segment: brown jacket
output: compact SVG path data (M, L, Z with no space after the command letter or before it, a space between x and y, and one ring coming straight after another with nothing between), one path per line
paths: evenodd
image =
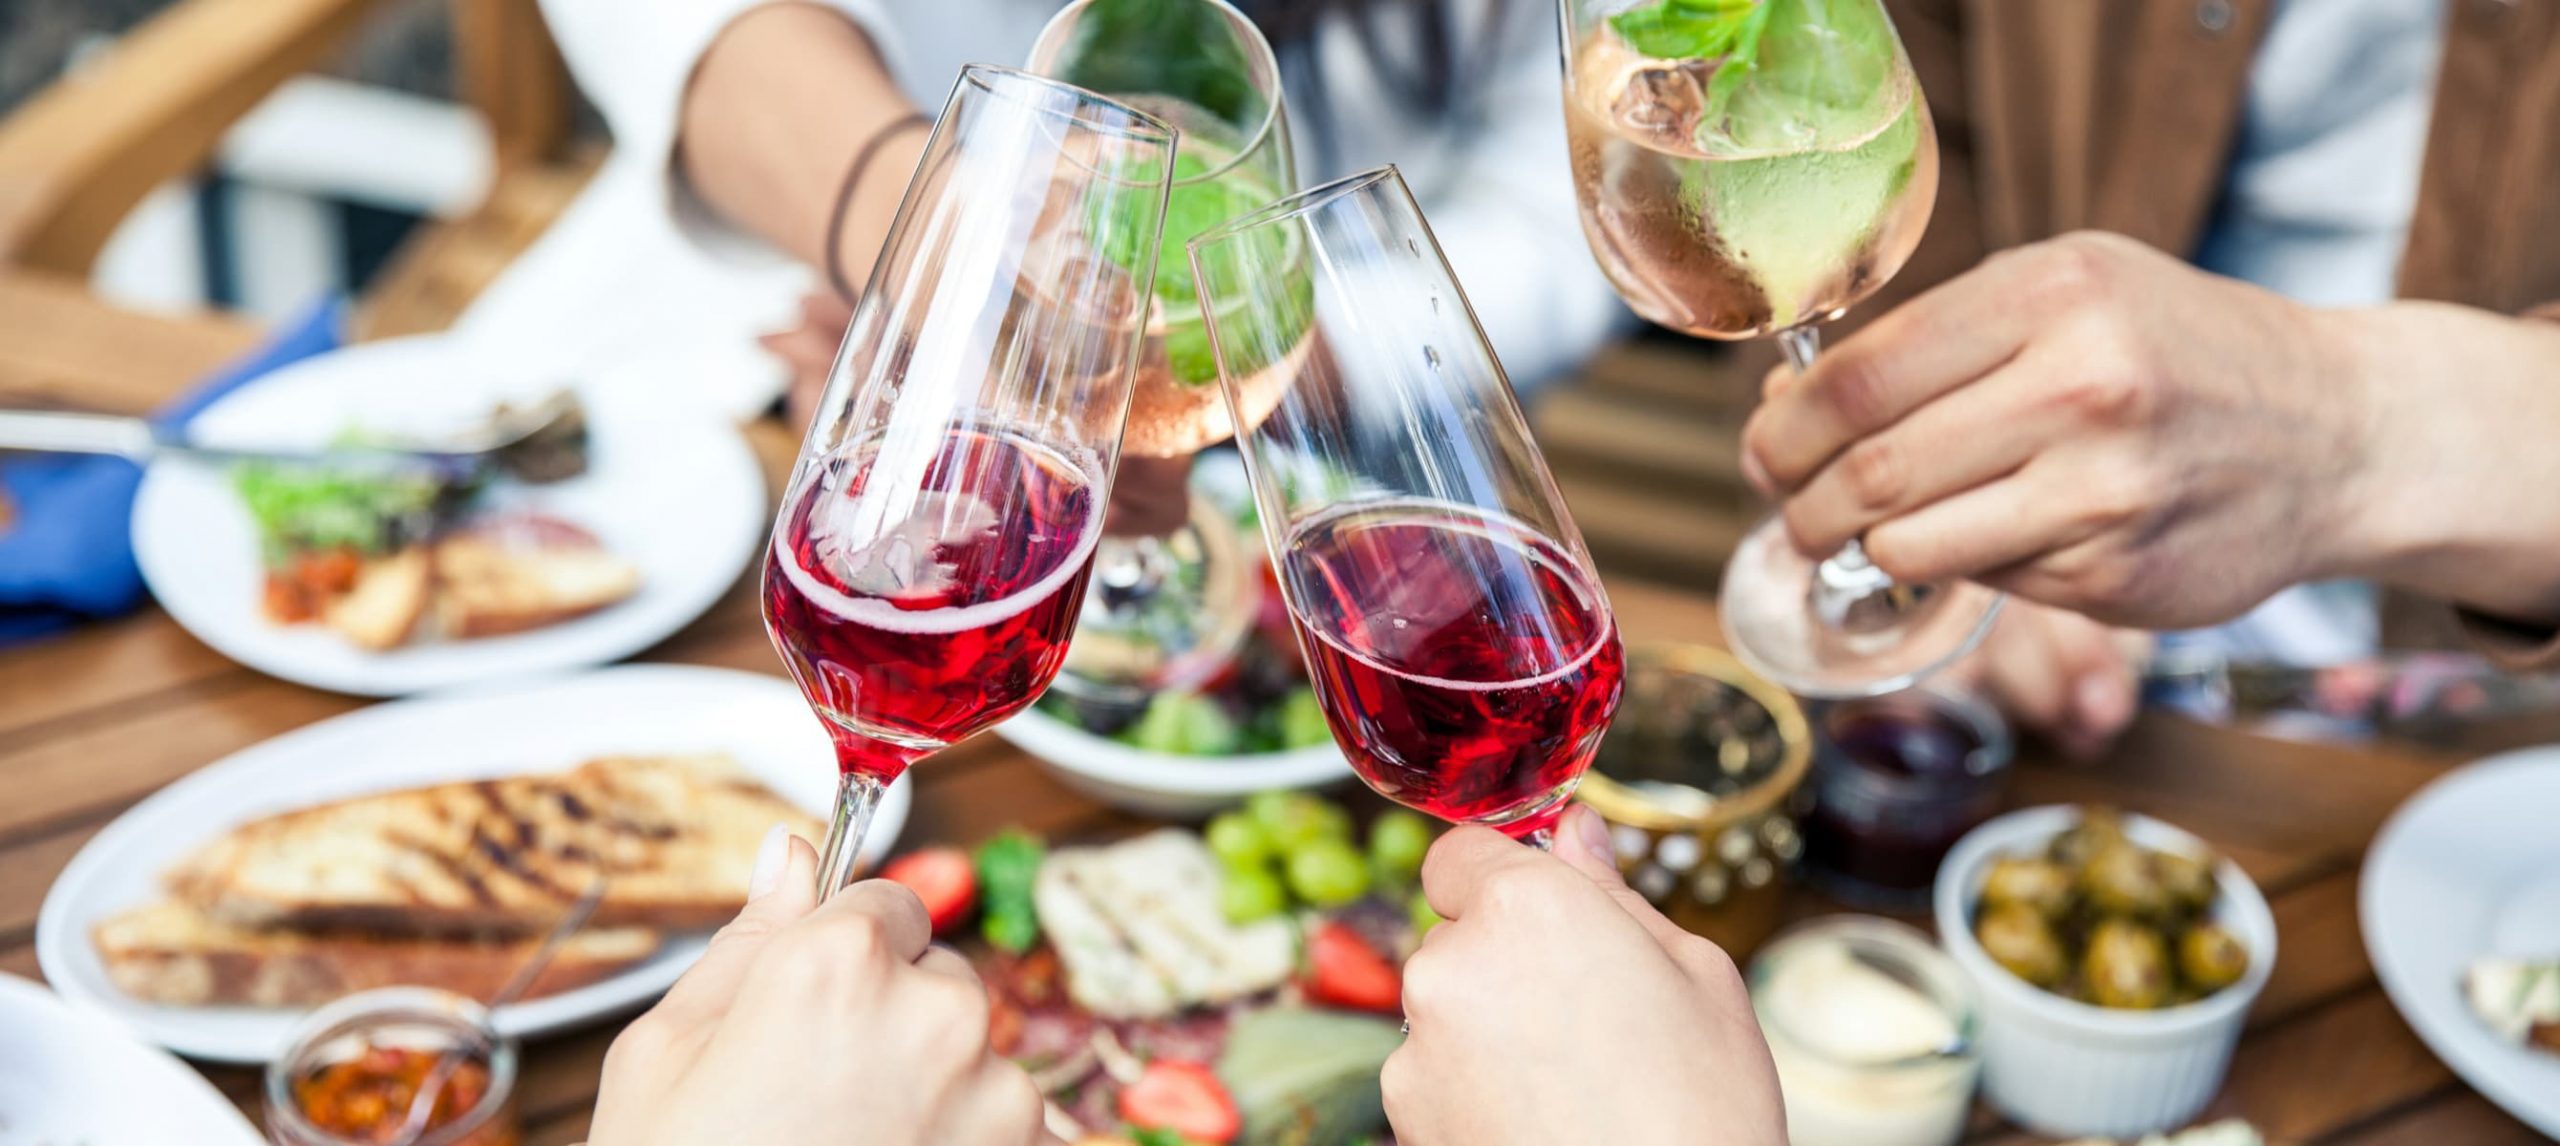
M2119 232L2171 253L2191 255L2202 239L2241 120L2249 70L2275 0L1888 0L1940 129L1944 163L1940 197L1922 248L1867 316L1972 266L1990 252L2084 228ZM2560 0L2445 0L2447 30L2417 204L2400 273L2400 294L2519 315L2560 301ZM2560 662L2560 645L2532 632L2474 626L2472 635L2514 660ZM2443 632L2442 611L2386 606L2386 636L2396 642L2430 643Z

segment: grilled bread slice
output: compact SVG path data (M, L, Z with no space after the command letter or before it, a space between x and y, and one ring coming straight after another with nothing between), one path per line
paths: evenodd
M593 925L690 930L715 928L739 911L761 835L779 821L814 839L817 823L720 756L598 758L560 775L525 775L378 794L292 811L242 825L183 861L166 876L172 895L226 922L244 926L368 930L395 935L546 931L600 871L609 881Z
M428 985L483 999L493 996L540 945L540 936L427 938L244 927L224 923L187 904L166 901L111 917L95 927L92 935L110 980L125 994L143 1002L180 1006L228 1005L294 1007L317 1005L357 991L396 985ZM586 929L568 938L525 995L535 999L600 981L654 955L661 945L659 934L643 928Z
M590 540L546 539L550 543L512 544L497 537L466 533L446 539L436 546L437 611L442 632L453 638L472 638L524 632L580 617L627 599L640 588L639 569Z
M432 597L433 564L426 549L413 546L386 557L365 560L350 591L321 605L321 616L328 626L359 647L383 652L406 643L428 610Z

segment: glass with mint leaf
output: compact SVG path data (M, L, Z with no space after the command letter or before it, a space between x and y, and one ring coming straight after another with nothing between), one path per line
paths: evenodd
M1246 304L1268 289L1305 291L1304 269L1282 273L1278 282L1218 282L1205 294L1196 287L1184 248L1192 238L1281 197L1294 187L1294 163L1276 60L1258 28L1223 0L1077 0L1051 20L1033 49L1028 68L1141 108L1180 131L1162 239L1154 248L1104 247L1101 257L1134 274L1154 262L1154 282L1122 446L1124 459L1114 506L1153 505L1162 517L1183 510L1188 457L1235 434L1204 317ZM1263 589L1251 545L1224 513L1193 500L1180 520L1139 522L1139 512L1120 517L1121 536L1104 537L1064 672L1055 686L1084 706L1136 716L1158 695L1203 685L1231 663L1251 629ZM1249 404L1268 410L1295 376L1294 344L1246 384ZM1105 187L1087 205L1096 217L1144 207Z
M1631 307L1654 322L1703 338L1738 339L1774 335L1799 370L1815 360L1819 326L1864 299L1895 274L1916 248L1931 212L1937 187L1937 146L1925 100L1881 0L1561 0L1566 32L1566 118L1577 193L1594 256ZM1903 688L1971 647L1987 628L2000 597L1974 584L1903 586L1874 566L1855 542L1819 563L1799 555L1774 516L1745 538L1725 567L1721 611L1730 645L1751 668L1797 694L1834 699Z
M1277 69L1268 44L1250 21L1220 0L1079 0L1051 20L1031 54L1030 70L1065 80L1140 108L1175 126L1181 133L1163 240L1157 250L1104 252L1129 270L1140 257L1157 259L1154 306L1123 448L1131 456L1181 458L1232 436L1202 324L1202 308L1182 253L1190 238L1286 194L1294 185L1294 166Z

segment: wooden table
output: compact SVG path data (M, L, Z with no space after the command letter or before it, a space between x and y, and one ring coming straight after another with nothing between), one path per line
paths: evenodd
M2456 761L2409 750L2356 750L2269 741L2150 716L2103 762L2075 767L2027 759L2012 796L2020 804L2098 800L2162 816L2224 847L2267 891L2283 938L2281 956L2211 1115L2244 1115L2280 1142L2492 1146L2543 1141L2461 1083L2413 1036L2378 988L2355 923L2361 854L2390 810ZM260 740L367 704L275 681L224 660L155 610L0 654L0 970L34 978L33 925L45 890L78 848L116 814L167 782ZM0 407L34 402L139 411L256 341L254 332L226 320L142 318L105 309L65 284L0 275ZM953 748L920 768L906 842L968 843L1010 824L1067 839L1115 835L1141 824L1069 792L1024 755L989 737ZM527 1047L521 1096L530 1142L540 1146L582 1138L610 1025ZM642 659L779 672L743 582L712 611ZM1714 640L1712 607L1692 594L1616 579L1609 587L1626 629L1650 639ZM748 430L777 479L794 443L776 426ZM254 1072L220 1067L205 1073L244 1106L254 1107ZM2030 1142L1984 1113L1971 1142Z

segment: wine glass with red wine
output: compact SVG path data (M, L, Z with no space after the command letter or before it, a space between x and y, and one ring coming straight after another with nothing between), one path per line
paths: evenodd
M1454 821L1481 823L1542 847L1590 761L1620 697L1623 668L1619 638L1605 594L1502 371L1404 181L1388 166L1294 195L1202 235L1188 249L1213 346L1284 595L1329 726L1359 775L1387 799ZM1267 418L1237 384L1294 355L1304 360Z
M850 882L861 838L882 790L918 758L1011 716L1034 701L1057 674L1081 601L1104 515L1151 291L1176 134L1159 120L1078 88L1005 68L965 68L935 127L853 316L776 521L762 580L767 631L833 739L842 778L820 865L822 897Z

